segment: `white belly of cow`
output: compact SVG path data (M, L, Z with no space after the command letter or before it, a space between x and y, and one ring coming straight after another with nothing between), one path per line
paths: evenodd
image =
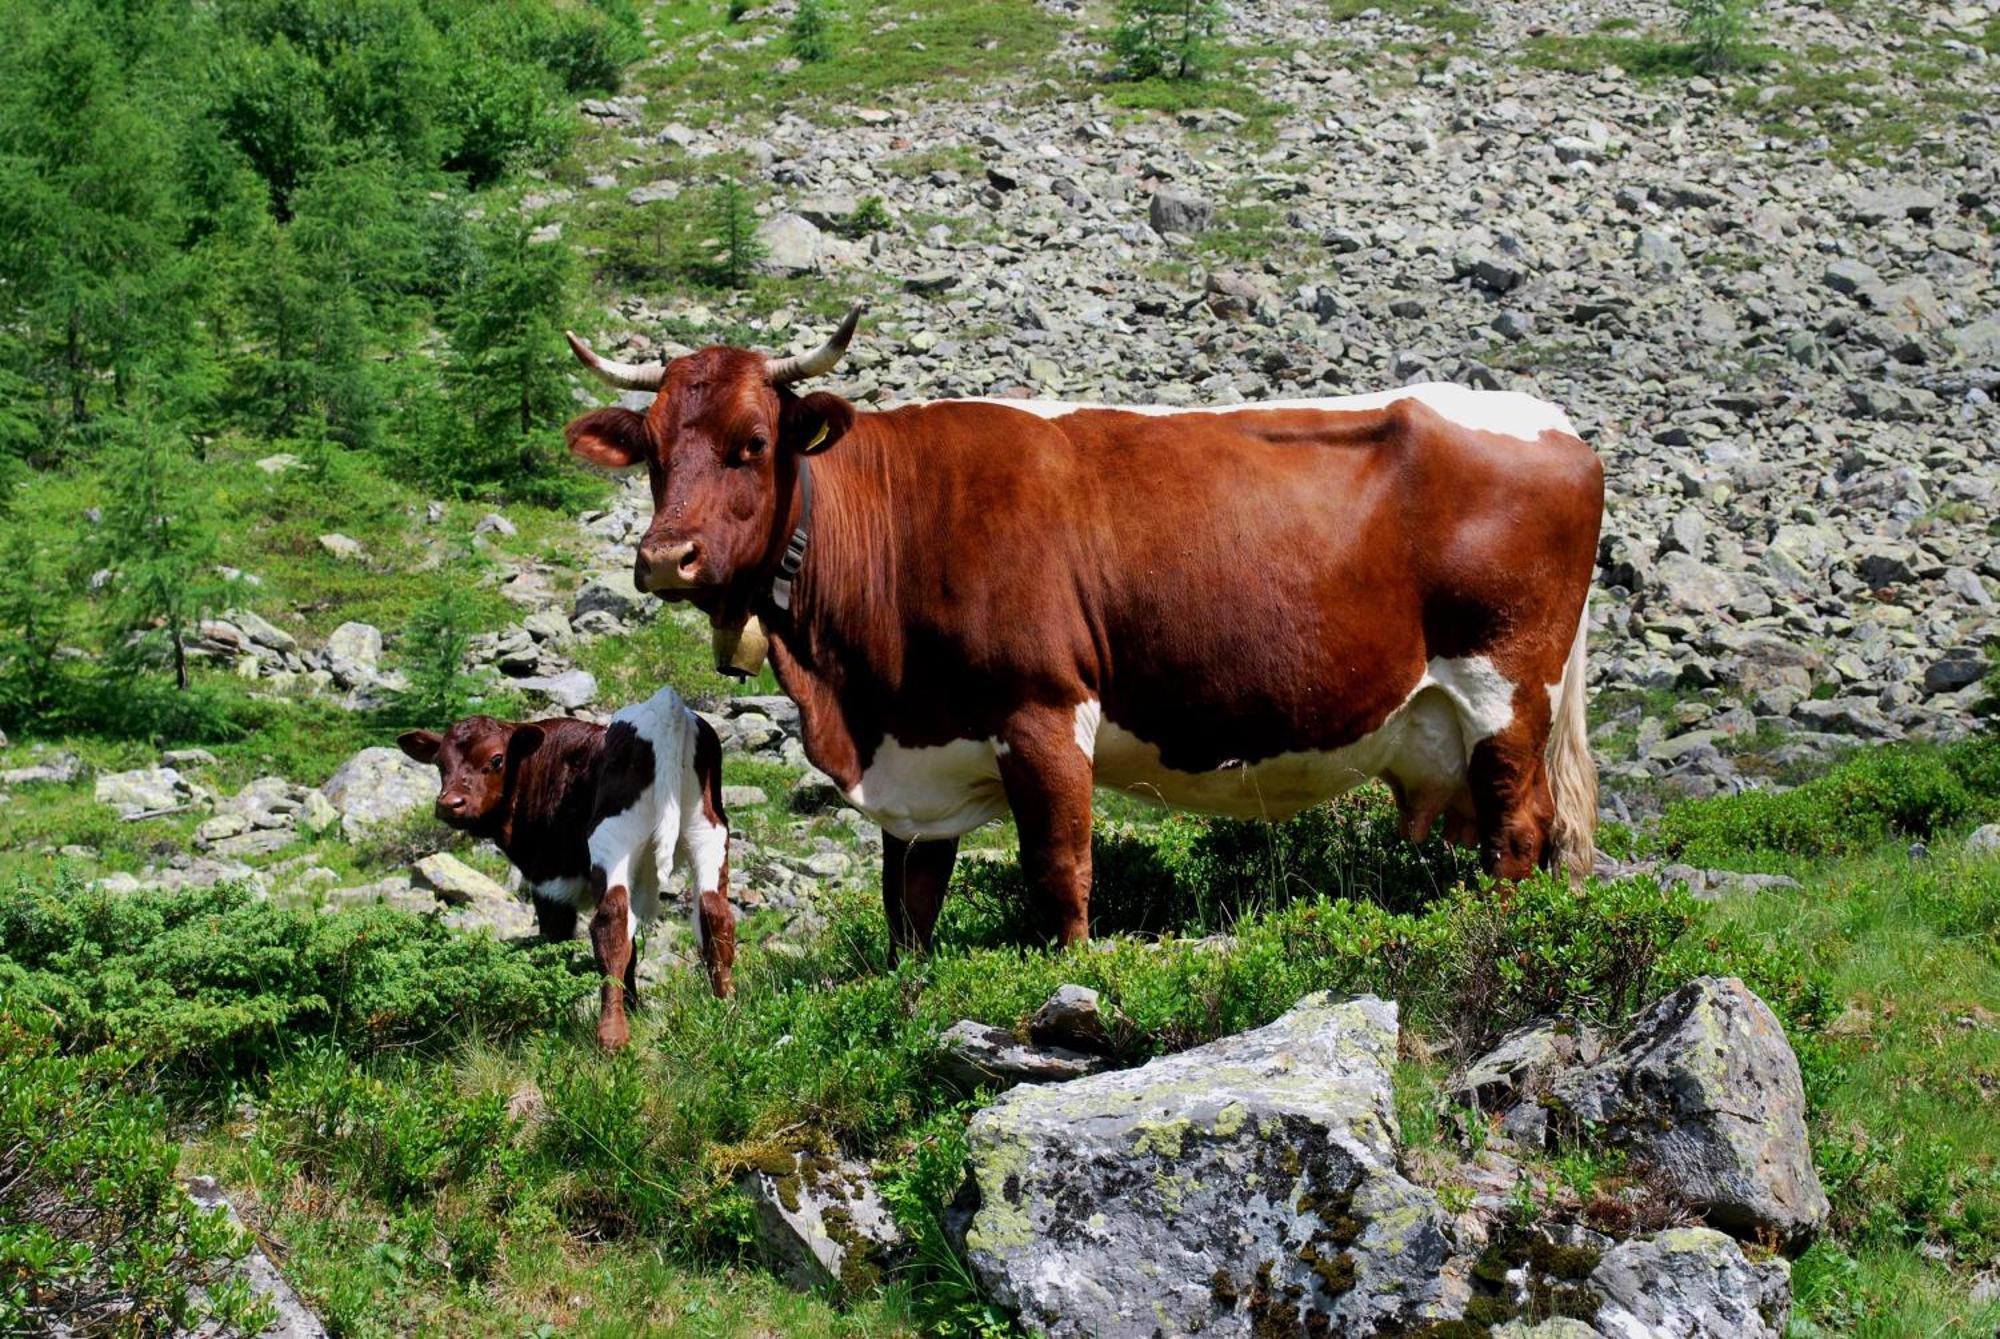
M1338 749L1290 751L1269 758L1228 762L1214 770L1191 772L1165 766L1158 747L1103 717L1098 701L1089 698L1075 708L1076 745L1092 759L1095 783L1175 809L1235 818L1282 819L1337 796L1373 777L1393 776L1408 795L1447 798L1463 788L1472 748L1511 723L1513 687L1484 656L1434 662L1404 702L1373 732ZM957 837L1006 813L1008 807L998 771L1004 744L994 739L966 739L932 747L908 747L887 737L848 798L889 834L906 839Z

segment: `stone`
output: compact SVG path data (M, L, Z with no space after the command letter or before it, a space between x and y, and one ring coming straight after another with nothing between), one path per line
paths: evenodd
M115 809L121 818L132 819L142 814L176 809L190 802L193 796L192 788L176 769L168 767L152 767L99 775L95 781L94 795L96 800Z
M79 755L67 751L51 754L30 765L0 770L0 785L7 786L42 783L66 784L79 778L85 772Z
M1691 1227L1666 1230L1653 1236L1618 1243L1605 1252L1587 1282L1602 1298L1592 1325L1610 1339L1777 1339L1786 1333L1791 1305L1790 1266L1780 1257L1751 1262L1734 1239L1712 1229Z
M827 811L847 804L846 794L832 778L816 768L810 768L794 783L789 799L789 806L795 813L810 814Z
M509 900L506 890L501 884L449 853L437 852L419 859L413 867L413 882L420 887L428 888L435 893L438 901L454 906L482 900Z
M380 659L383 648L383 636L379 629L366 623L351 621L342 624L329 635L325 649L328 669L332 672L336 681L347 687L362 686L373 682L380 677Z
M881 1199L866 1167L853 1160L797 1150L790 1155L791 1170L753 1170L744 1176L739 1186L755 1207L757 1241L772 1270L801 1291L833 1290L860 1294L876 1284L903 1241L895 1219Z
M1881 284L1880 276L1872 266L1854 259L1842 259L1829 264L1824 273L1824 281L1827 287L1837 293L1852 295Z
M268 475L276 476L303 467L304 463L300 457L291 452L280 452L259 459L254 463L257 468Z
M398 820L433 807L439 788L439 777L435 767L417 762L395 748L378 746L363 749L343 763L321 788L324 797L340 814L343 831L352 838L381 823Z
M1147 1339L1159 1333L1222 1336L1306 1332L1307 1316L1325 1334L1368 1334L1457 1316L1470 1289L1444 1269L1450 1245L1437 1201L1398 1172L1390 1072L1397 1050L1397 1006L1372 997L1338 1000L1317 993L1270 1025L1128 1069L1057 1085L1017 1087L972 1118L967 1135L981 1203L965 1238L969 1263L994 1298L1053 1339Z
M1541 1020L1511 1031L1483 1055L1468 1064L1451 1084L1450 1095L1461 1104L1475 1105L1489 1111L1500 1110L1536 1093L1555 1073L1579 1064L1595 1063L1601 1050L1598 1038L1591 1029L1567 1022Z
M573 668L551 676L531 676L515 680L515 687L538 694L560 708L573 711L588 705L596 700L598 684L593 675L579 668Z
M1737 579L1727 571L1710 565L1687 553L1676 552L1662 556L1654 571L1653 580L1668 606L1693 614L1713 614L1727 607L1738 595Z
M1982 681L1992 667L1977 648L1954 648L1925 669L1922 682L1925 693L1933 695L1955 692Z
M1856 222L1871 225L1906 218L1921 220L1927 219L1944 204L1941 196L1924 188L1912 186L1890 186L1884 188L1858 189L1850 195L1851 213Z
M594 612L605 612L622 621L630 621L651 597L639 591L633 582L630 568L591 573L579 587L572 605L572 622Z
M229 1265L228 1273L243 1282L252 1298L268 1309L269 1321L258 1333L259 1339L327 1339L328 1331L270 1259L254 1234L248 1232L233 1206L214 1177L199 1175L190 1177L184 1185L188 1197L200 1210L223 1213L232 1227L243 1234L249 1245L246 1254ZM205 1325L201 1330L177 1332L190 1335L209 1333Z
M293 635L279 628L253 611L239 608L226 611L224 616L245 634L252 644L282 653L297 651L297 641Z
M1074 1051L1105 1055L1117 1052L1131 1033L1131 1022L1116 1010L1106 1008L1095 990L1078 985L1066 984L1060 986L1032 1017L1028 1026L1031 1038L1039 1045L1061 1047Z
M1770 1008L1736 978L1700 977L1654 1003L1640 1016L1629 1035L1595 1066L1559 1076L1550 1087L1551 1104L1568 1120L1630 1150L1673 1193L1701 1211L1710 1224L1746 1238L1771 1237L1795 1251L1803 1248L1826 1220L1828 1204L1813 1167L1805 1129L1805 1103L1797 1060Z
M360 560L365 554L364 546L358 541L338 532L320 535L317 540L325 551L337 559L346 560Z
M1152 195L1148 209L1148 219L1153 231L1163 236L1172 233L1192 236L1205 231L1212 220L1214 209L1213 203L1195 194L1173 187L1161 187Z
M767 273L778 275L795 275L810 272L816 268L821 257L826 239L819 228L798 213L785 212L774 215L758 224L755 235L763 254L759 267Z
M486 513L474 526L474 536L493 534L503 537L512 537L518 534L518 529L514 523L506 517L498 513Z
M323 792L315 789L308 791L302 805L297 824L299 830L309 836L319 836L340 823L341 815Z
M2000 823L1986 823L1977 828L1965 839L1964 848L1967 853L1975 855L1991 855L2000 854Z
M761 787L744 784L732 784L722 787L721 797L723 805L726 810L763 805L768 802L768 795Z
M1018 1084L1058 1083L1101 1072L1109 1063L1102 1057L1060 1047L1022 1041L1008 1030L963 1019L941 1034L941 1065L946 1075L965 1088L1008 1088Z

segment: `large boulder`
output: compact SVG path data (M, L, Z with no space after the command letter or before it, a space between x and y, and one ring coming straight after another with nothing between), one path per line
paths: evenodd
M1710 1229L1696 1227L1663 1231L1650 1238L1623 1241L1605 1252L1587 1283L1602 1299L1592 1323L1608 1339L1776 1339L1787 1331L1791 1299L1790 1270L1784 1259L1749 1260L1734 1240Z
M142 814L161 812L177 808L192 801L192 788L176 769L169 767L152 767L98 775L93 792L96 800L115 809L121 818L132 819Z
M442 903L455 906L477 901L502 902L511 900L505 888L495 880L447 852L436 852L418 859L414 867L414 881L418 886L430 888Z
M423 811L435 803L440 781L434 767L416 762L396 748L370 747L357 753L338 768L321 789L325 797L340 814L343 831L352 839L371 827Z
M1569 1122L1628 1148L1675 1194L1701 1210L1710 1223L1743 1238L1771 1237L1800 1250L1825 1221L1829 1206L1812 1165L1805 1127L1805 1103L1797 1060L1771 1010L1737 978L1700 977L1651 1005L1622 1043L1595 1065L1558 1076L1550 1087L1550 1101Z
M965 1242L973 1269L993 1296L1053 1339L1285 1333L1368 1334L1454 1316L1470 1289L1448 1262L1444 1218L1434 1198L1397 1171L1390 1076L1399 1038L1396 1005L1371 997L1337 1001L1320 993L1268 1026L1134 1068L1057 1085L1018 1087L972 1118L968 1134L981 1203Z

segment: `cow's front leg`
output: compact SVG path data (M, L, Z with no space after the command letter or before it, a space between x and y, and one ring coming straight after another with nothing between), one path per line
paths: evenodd
M911 841L883 832L883 898L890 939L890 965L905 951L927 953L932 945L935 925L947 894L957 847L957 838L928 839Z
M1001 736L1006 747L998 759L1002 782L1019 831L1022 868L1040 897L1052 933L1065 946L1088 938L1092 857L1091 846L1093 762L1076 737L1073 713L1044 711L1017 718Z
M578 910L574 903L531 894L531 901L541 939L548 942L565 943L574 938L578 917Z

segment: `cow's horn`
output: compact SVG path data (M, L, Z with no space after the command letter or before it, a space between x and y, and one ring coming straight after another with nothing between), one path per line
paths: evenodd
M826 373L834 367L845 352L853 336L859 319L868 306L865 302L855 302L838 328L825 344L810 354L792 356L771 360L769 364L769 376L773 385L784 385Z
M633 364L605 358L597 354L573 332L565 331L567 340L579 361L604 382L621 389L643 391L658 391L664 378L664 365L660 363Z

